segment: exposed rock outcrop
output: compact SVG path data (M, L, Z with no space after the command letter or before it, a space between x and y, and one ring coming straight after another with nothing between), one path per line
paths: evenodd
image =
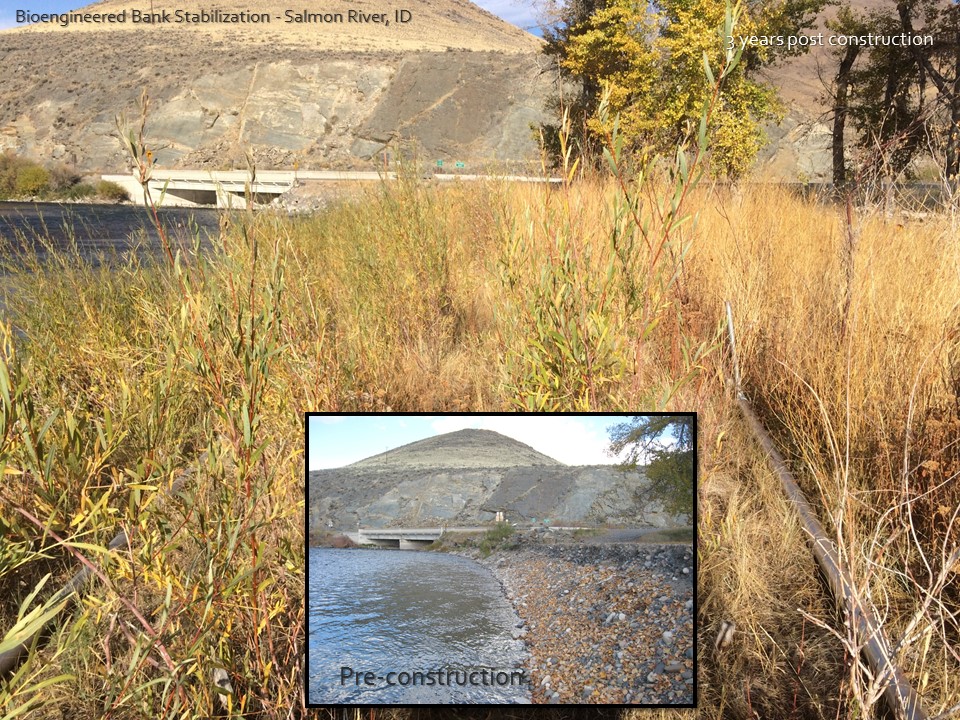
M401 153L425 165L465 163L466 172L539 171L539 149L531 128L549 119L545 101L555 93L556 73L540 53L541 41L465 0L407 0L402 6L411 13L409 23L350 22L348 12L383 13L375 0L336 0L321 4L307 0L293 9L268 0L208 1L202 10L267 13L271 21L257 24L200 23L36 25L0 32L0 55L6 72L0 88L0 151L9 149L33 159L73 164L83 171L122 172L128 161L117 138L116 115L136 118L139 94L145 89L152 99L147 135L160 167L246 168L248 153L261 169L321 168L374 169ZM836 68L835 48L820 46L767 70L764 80L779 88L786 113L783 122L767 126L769 141L757 161L754 179L829 182L831 173L829 92ZM83 10L105 13L147 9L143 0L103 0ZM343 22L286 22L286 12L344 15ZM828 33L824 21L836 12L828 8L819 22L804 34ZM853 0L857 11L881 8L882 0Z
M539 166L539 149L529 126L544 119L544 101L551 91L551 74L541 73L540 41L464 0L412 0L405 5L412 17L402 28L374 23L292 24L283 21L287 9L270 2L233 2L229 10L267 10L273 19L267 25L206 24L157 26L131 24L35 25L0 33L0 55L7 72L0 90L0 148L45 161L60 160L86 171L122 171L128 163L118 139L116 117L122 114L136 122L140 94L145 89L152 100L146 130L159 167L246 168L248 152L260 168L378 168L398 151L427 163L463 161L469 171L496 168L522 170ZM107 0L85 9L103 13L143 8L143 3ZM355 0L338 9L344 13L373 7L372 0ZM310 9L325 13L338 12L337 2Z
M639 522L659 527L679 525L679 519L666 515L659 506L637 507L637 493L647 482L642 472L624 472L613 466L567 466L521 443L489 430L465 430L438 436L383 453L342 468L314 471L309 474L309 515L312 527L329 523L340 529L353 529L359 520L364 526L423 526L443 523L468 525L493 520L496 510L504 510L508 519L522 521L550 519L555 522Z

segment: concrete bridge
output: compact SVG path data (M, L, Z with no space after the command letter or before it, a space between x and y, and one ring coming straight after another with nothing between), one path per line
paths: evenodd
M265 204L292 188L299 181L356 182L379 181L383 179L395 179L396 173L331 171L257 171L252 175L247 171L165 170L153 169L148 184L154 201L160 205L188 207L192 206L215 205L221 208L245 208L248 191L252 196L255 204ZM103 179L117 184L124 188L135 203L143 199L143 191L138 179L134 174L124 175L103 175Z
M396 179L396 172L355 171L256 171L252 177L249 171L168 170L154 168L148 183L153 200L159 205L187 207L215 205L220 208L245 208L248 192L256 204L267 204L276 197L290 190L297 182L367 182ZM443 182L457 181L500 180L511 182L542 182L559 183L560 179L531 176L498 176L442 174L434 174L432 179ZM143 192L139 180L134 174L122 175L103 175L103 179L117 184L124 188L135 203L143 200Z
M403 549L414 549L427 546L447 532L467 533L472 532L485 532L491 527L437 527L435 528L361 528L355 533L346 533L350 538L361 545L373 545Z

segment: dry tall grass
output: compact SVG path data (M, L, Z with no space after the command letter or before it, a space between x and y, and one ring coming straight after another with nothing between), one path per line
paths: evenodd
M763 410L812 500L816 502L863 594L877 606L889 637L899 648L898 658L934 715L960 701L957 679L958 585L960 532L956 523L960 498L960 414L957 357L960 323L960 247L946 217L918 221L863 213L851 227L837 208L812 206L770 189L735 195L719 191L703 196L700 233L690 270L698 278L699 302L715 309L724 298L733 302L747 393ZM848 713L870 717L877 711L877 690L852 669L840 686ZM842 626L832 645L850 653L863 643ZM709 501L700 531L707 536L714 534ZM795 606L807 608L792 599L784 609L798 622Z
M223 712L220 698L247 717L302 716L303 542L302 410L676 409L700 412L700 700L702 717L875 717L868 684L847 669L850 642L819 582L802 533L737 415L724 376L722 300L733 302L746 386L830 523L854 572L884 614L893 640L909 629L901 659L933 712L960 702L956 574L941 576L941 551L957 545L957 341L960 251L946 223L864 221L850 246L839 213L773 189L701 190L689 197L700 218L664 233L674 189L651 181L625 188L601 179L551 189L492 183L439 188L405 177L313 218L243 216L226 226L216 254L205 258L186 250L177 263L95 270L74 258L51 268L28 263L6 284L5 308L15 328L4 336L0 458L7 481L0 490L2 634L17 626L17 612L46 572L62 581L76 553L103 564L106 581L98 583L35 650L21 674L0 688L0 712L10 717L32 699L38 717L175 717ZM133 546L110 557L100 550L119 529L127 529ZM732 644L717 651L712 639L725 619L739 626ZM189 467L194 473L183 493L162 500L170 479ZM226 669L234 692L217 693L213 669Z

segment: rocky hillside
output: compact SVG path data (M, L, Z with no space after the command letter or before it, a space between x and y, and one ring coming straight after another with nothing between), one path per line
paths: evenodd
M267 22L177 22L176 9L197 8L160 0L103 0L82 11L126 14L126 22L69 25L41 24L0 32L0 61L5 69L0 89L0 147L42 161L60 160L86 171L123 172L128 162L117 139L116 116L136 117L140 91L148 91L152 101L147 132L160 167L246 168L248 151L259 168L377 169L398 150L426 165L464 163L466 171L537 171L540 155L531 128L548 118L544 103L554 92L554 74L539 51L542 41L464 0L409 0L401 6L382 6L371 0L304 1L294 8L269 0L241 0L203 3L203 12L266 14ZM817 181L830 180L830 115L825 99L837 65L826 46L767 70L767 79L780 89L787 115L780 124L768 126L769 142L756 166L756 179ZM168 22L132 23L133 11L148 12L151 8ZM891 7L892 0L853 0L857 11ZM831 7L810 34L826 31L824 20L836 11ZM288 21L312 14L311 22ZM410 12L402 23L394 11Z
M399 22L393 10L366 0L299 3L293 13L323 15L332 21L287 22L288 6L258 0L203 4L204 12L266 13L270 22L250 23L197 22L150 24L132 23L132 10L149 11L148 0L108 0L83 8L83 12L126 13L126 22L60 25L41 24L0 32L0 61L8 70L0 87L0 151L11 149L30 158L67 162L85 170L122 171L128 164L117 138L116 118L120 113L136 120L140 91L148 91L152 101L147 131L159 165L215 169L246 166L245 153L251 152L259 168L374 168L382 165L384 150L401 148L425 161L464 161L470 171L492 166L519 169L535 165L539 152L529 127L544 118L543 106L551 85L550 76L541 72L540 41L464 0L412 0L403 4L407 22ZM156 14L182 6L157 0L153 3Z
M309 516L311 528L334 527L341 530L355 529L358 519L365 526L430 526L442 523L470 525L493 520L496 510L505 510L508 519L519 521L548 518L555 522L640 522L657 526L677 525L677 520L662 513L659 507L637 508L634 493L646 483L642 473L624 473L612 466L567 466L523 444L492 431L464 430L431 438L382 453L342 468L309 472Z
M535 450L529 446L495 432L487 430L465 430L440 435L403 446L351 464L348 468L383 469L387 467L471 469L540 466L560 467L561 463Z
M134 34L148 51L158 44L211 43L228 42L238 45L260 45L272 48L298 48L303 51L403 52L463 50L502 52L516 54L538 51L541 43L537 38L489 13L468 0L409 0L396 4L386 4L372 0L340 0L281 3L274 0L212 0L202 3L173 2L169 0L102 0L78 9L78 13L125 14L123 21L60 24L38 23L13 30L21 34L72 34L74 42L103 40L103 35ZM156 22L146 22L147 16L155 18ZM48 12L34 7L33 12ZM407 15L394 14L404 9Z

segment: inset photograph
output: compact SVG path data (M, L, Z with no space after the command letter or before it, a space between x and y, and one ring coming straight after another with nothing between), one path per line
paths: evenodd
M522 703L694 707L696 699L696 555L695 551L696 417L694 413L636 415L352 415L308 414L306 420L307 511L306 614L308 624L306 693L309 705L503 704Z

